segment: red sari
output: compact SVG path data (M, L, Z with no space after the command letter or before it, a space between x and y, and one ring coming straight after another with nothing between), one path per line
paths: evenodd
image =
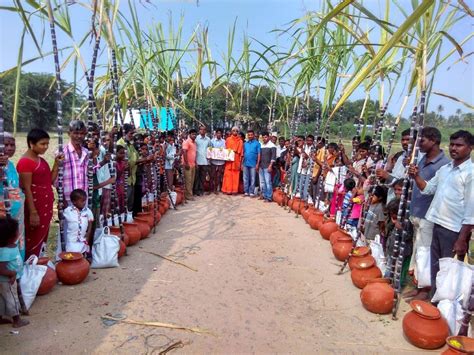
M240 136L234 136L232 135L226 139L226 149L230 149L234 151L235 155L234 161L227 161L225 164L224 174L222 186L222 192L227 193L238 193L239 187L239 179L241 168L241 163L243 152L243 142Z
M26 243L25 258L34 255L39 256L43 243L47 242L48 235L53 212L54 195L52 187L52 178L50 168L48 164L43 158L39 158L39 163L29 158L23 157L17 162L17 170L19 174L24 173L32 173L32 182L31 189L33 196L33 202L40 218L40 225L37 227L30 227L30 221L29 210L25 202L25 239Z

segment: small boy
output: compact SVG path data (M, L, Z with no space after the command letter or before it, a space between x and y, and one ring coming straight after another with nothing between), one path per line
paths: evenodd
M20 318L20 304L18 294L17 281L21 277L23 269L23 261L18 248L17 241L19 237L18 222L10 217L0 218L0 231L2 231L0 238L0 324L12 323L13 327L17 328L28 325L29 321ZM12 317L12 321L2 318L4 316Z
M387 195L387 190L384 186L376 185L371 196L369 196L370 200L370 206L367 213L364 225L364 231L363 231L365 239L370 241L375 239L375 237L377 234L384 238L385 230L385 213L384 213Z
M67 207L63 213L65 222L66 242L66 252L77 252L87 254L90 252L89 240L90 240L92 232L92 225L94 220L92 212L87 206L87 195L85 191L80 189L76 189L71 192L70 198L72 205Z

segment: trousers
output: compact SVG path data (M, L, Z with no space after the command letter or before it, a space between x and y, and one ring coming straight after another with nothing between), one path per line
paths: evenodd
M196 168L195 166L191 166L193 167L189 167L189 169L184 168L185 188L185 197L190 199L193 195L193 187L195 178Z

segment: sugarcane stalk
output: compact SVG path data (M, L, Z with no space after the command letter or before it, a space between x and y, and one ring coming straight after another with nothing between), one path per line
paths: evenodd
M471 291L470 296L467 307L464 311L464 314L461 322L461 326L459 331L458 334L460 336L468 336L468 330L471 319L474 312L474 282L471 286Z
M46 1L48 14L53 51L53 55L55 66L55 72L56 86L55 91L56 99L57 121L58 149L59 154L63 155L63 129L62 125L63 121L62 108L62 97L60 67L56 36L54 16L50 0ZM57 185L58 201L59 234L62 250L66 250L66 242L64 232L64 218L63 214L64 206L64 191L63 186L64 172L64 168L62 160L58 160L58 181Z

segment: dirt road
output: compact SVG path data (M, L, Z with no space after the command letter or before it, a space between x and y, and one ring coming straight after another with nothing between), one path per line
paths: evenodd
M248 198L211 195L200 198L166 214L158 226L155 235L130 248L128 255L120 260L121 268L92 271L85 283L73 287L59 285L48 295L37 298L31 310L30 325L19 330L19 335L10 334L9 326L0 326L0 351L10 353L115 353L134 354L157 353L180 341L182 346L173 353L381 353L399 353L421 352L405 341L402 334L401 320L392 321L390 316L377 316L364 310L359 299L359 290L352 285L349 273L337 276L338 264L332 256L329 244L299 218L277 206ZM198 334L186 331L125 324L105 325L101 319L105 314L124 315L129 320L162 322L208 330L213 334ZM159 258L147 251L169 256L198 270L192 270ZM408 306L402 303L399 314L401 319Z

